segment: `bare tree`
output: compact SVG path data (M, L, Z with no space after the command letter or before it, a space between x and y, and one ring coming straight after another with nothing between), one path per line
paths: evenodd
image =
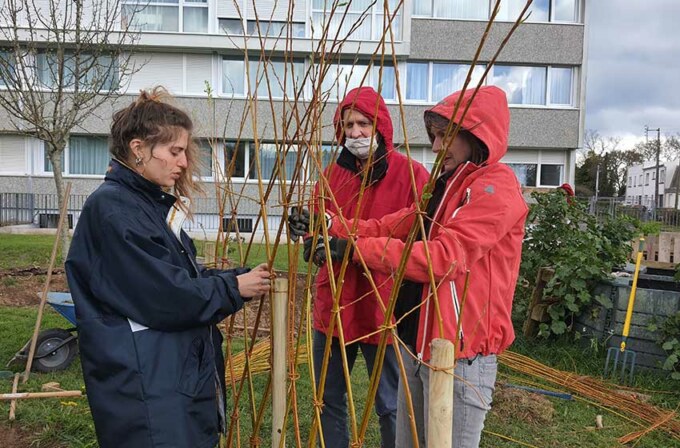
M60 208L63 200L62 157L71 132L87 118L96 114L99 107L117 97L125 90L125 84L140 67L133 62L131 50L140 36L133 26L134 9L127 9L120 0L0 0L0 108L6 112L11 129L21 134L35 137L45 142L45 149L52 167ZM69 246L67 227L62 234L62 249L66 252Z

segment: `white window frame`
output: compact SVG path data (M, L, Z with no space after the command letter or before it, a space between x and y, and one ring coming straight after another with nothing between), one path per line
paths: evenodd
M216 21L216 13L215 0L205 0L205 2L193 2L185 0L177 0L177 2L165 2L157 0L152 0L148 1L142 0L122 0L121 7L123 8L127 5L131 5L141 7L153 6L170 7L178 7L178 30L139 30L139 32L146 33L167 33L190 34L210 34L214 32L213 28ZM208 9L208 16L206 26L206 30L202 32L198 31L184 32L184 7ZM123 14L119 20L123 20ZM135 14L139 14L138 10Z
M70 140L66 145L62 154L62 177L71 178L96 179L103 179L106 174L72 174L70 171ZM34 169L38 176L53 177L54 175L53 171L45 171L45 160L47 157L46 148L47 150L47 142L38 140L40 144L38 145ZM80 136L96 138L99 137L107 137L106 135L92 134L73 134L73 136Z
M548 23L561 24L582 25L582 19L581 15L582 9L581 0L575 0L575 21L558 21L554 19L555 9L554 0L549 0L549 21L530 21L526 23L544 24ZM483 19L465 18L454 18L456 17L447 18L435 17L433 14L433 0L413 0L413 4L417 1L430 1L430 15L418 15L411 11L411 17L417 19L424 18L438 20L445 20L450 21L454 20L461 21L466 21L479 22L488 21L493 10L494 0L489 0L489 16ZM508 20L498 20L498 22L511 22Z
M371 7L370 16L370 40L362 39L349 36L347 39L348 42L360 42L365 41L374 42L378 42L381 37L377 35L378 27L382 32L382 22L378 23L377 15L384 15L383 2L377 2ZM318 39L312 36L312 20L313 14L318 13L328 15L330 9L315 9L313 6L314 0L308 2L305 37L312 39ZM404 5L392 21L393 32L395 35L395 42L402 42L404 38ZM343 13L339 6L336 11L333 17L342 17ZM401 19L401 29L395 30L394 24ZM377 13L379 7L380 14ZM369 20L368 16L365 20ZM394 11L390 11L392 14Z

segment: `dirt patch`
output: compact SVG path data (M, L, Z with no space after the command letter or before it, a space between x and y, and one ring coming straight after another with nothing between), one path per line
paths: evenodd
M28 448L36 446L35 443L35 438L34 434L22 429L15 425L8 424L3 422L4 423L0 423L0 447L15 448ZM56 443L49 443L46 445L42 443L39 445L44 448L56 448L64 446Z
M554 414L554 407L550 400L545 396L538 394L497 384L493 397L492 412L502 421L509 422L518 420L530 424L547 424L552 422Z
M33 267L29 268L20 268L0 270L0 305L5 306L27 306L38 305L40 301L39 295L42 293L46 279L46 269ZM52 274L49 291L68 291L65 273L62 269L55 269Z

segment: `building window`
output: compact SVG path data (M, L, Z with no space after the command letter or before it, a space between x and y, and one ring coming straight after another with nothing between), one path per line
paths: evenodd
M508 165L514 172L518 179L519 183L523 186L535 187L537 178L537 164L519 164L513 163Z
M407 63L406 84L406 100L417 101L428 101L428 89L429 67L429 63L412 63Z
M433 63L432 70L432 84L431 101L436 102L444 98L448 95L462 88L471 65L461 64ZM484 66L476 65L469 87L475 87L479 81L484 70Z
M321 88L323 92L330 94L329 101L339 101L351 90L362 85L372 86L376 91L380 91L383 98L388 101L392 100L396 100L396 79L394 67L386 65L382 68L382 78L380 75L380 67L372 66L369 70L369 65L365 64L335 64L328 67L322 82ZM320 76L317 65L317 77Z
M442 19L475 20L489 20L491 12L490 2L481 0L419 0L413 2L413 17L430 17ZM528 11L532 12L526 21L531 22L563 22L576 23L578 19L578 0L534 0ZM515 21L526 4L525 0L505 0L501 3L499 13L496 20L503 21Z
M210 141L206 139L201 139L197 141L197 145L199 150L200 166L200 174L202 178L213 178L213 162L214 158L213 153L213 148L215 144Z
M290 37L303 38L305 37L305 23L301 22L269 21L260 20L259 25L259 34L258 31L258 23L254 20L247 20L247 34L251 36L255 36L259 35L264 36L271 36L276 37L280 36L284 38L288 35L288 26L290 22Z
M632 178L630 175L628 178L628 186L631 187L632 185Z
M50 52L41 52L36 55L36 69L39 82L45 87L51 89L60 86L68 90L74 89L76 85L76 78L78 78L78 86L79 90L96 91L105 91L118 89L119 83L118 60L107 55L94 56L86 53L75 54L69 52L63 53L63 61L57 54Z
M562 184L562 172L563 166L554 164L542 164L540 168L540 186L558 186Z
M578 18L578 0L553 0L552 4L553 8L552 21L559 22L564 22L573 23L577 22Z
M249 60L249 70L250 92L253 96L277 98L294 97L296 91L302 89L302 81L304 78L304 63L300 61L291 63L290 62L267 60L269 61ZM268 76L269 88L267 83ZM285 88L283 84L285 81Z
M222 93L231 96L245 96L245 61L241 59L234 59L224 57L222 63Z
M526 4L526 0L506 0L502 2L501 1L500 10L496 20L505 21L516 21ZM549 0L534 0L528 11L530 14L527 20L529 22L548 22L550 13Z
M284 98L284 88L283 84L285 79L285 95L292 98L296 91L302 89L301 83L304 78L304 61L287 62L271 60L264 62L258 59L249 61L249 77L250 93L254 96L261 97ZM248 86L245 83L246 77L244 60L230 57L224 57L222 63L222 94L229 96L246 96ZM269 88L266 82L268 76ZM284 76L286 69L288 73Z
M111 157L108 150L108 142L106 137L94 136L71 136L62 158L62 173L73 175L104 175L108 167L108 164ZM53 168L48 156L47 144L45 142L44 149L44 172L53 172Z
M574 106L574 71L571 67L523 66L506 66L498 65L493 67L486 81L487 85L496 85L506 92L509 104L514 105L562 106ZM466 64L446 63L407 62L405 74L405 97L407 102L425 102L434 103L463 87L470 65ZM477 86L485 69L485 65L476 65L468 88L473 88Z
M9 81L12 85L16 83L11 81L16 79L16 62L14 58L14 53L10 51L6 51L0 50L0 89L6 87Z
M508 165L515 173L520 183L523 187L546 187L559 186L563 181L562 179L564 166L560 164L546 164L524 163L508 163Z
M234 35L244 35L243 20L239 19L227 18L219 18L218 21L218 28L219 32L223 34Z
M241 142L224 142L225 162L224 173L226 177L233 178L244 178L247 166L245 146L248 143L240 141Z
M520 105L542 105L546 104L546 67L512 66L494 66L489 80L489 84L498 86L506 92L509 104Z
M124 28L130 27L142 31L176 32L181 31L189 33L207 33L209 29L209 8L207 0L153 0L149 2L140 0L123 0L122 19L122 24Z
M650 181L650 173L646 173L645 176L645 185L648 186Z
M370 0L356 0L338 3L332 0L312 0L312 38L321 38L325 27L329 28L327 36L337 37L338 39L361 40L380 40L384 34L390 39L389 31L382 32L387 24L385 17L383 2L374 2ZM394 18L391 25L395 41L401 39L401 9ZM399 2L394 0L388 0L390 15L392 17ZM331 11L335 3L338 4L332 16Z

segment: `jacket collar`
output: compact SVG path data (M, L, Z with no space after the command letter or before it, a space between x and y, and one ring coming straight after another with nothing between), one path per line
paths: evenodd
M172 206L176 200L175 196L165 191L158 185L145 178L124 163L116 159L112 159L109 164L105 179L120 183L131 189L139 192L148 197L152 200L168 207Z

